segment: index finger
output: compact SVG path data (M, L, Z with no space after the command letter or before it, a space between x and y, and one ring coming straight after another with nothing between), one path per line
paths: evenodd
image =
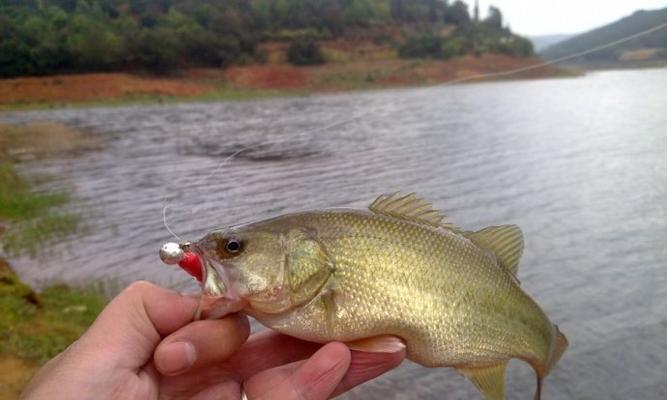
M309 342L281 334L274 331L268 331L254 334L253 334L247 342L242 345L238 352L228 359L228 363L238 376L239 380L244 381L259 372L267 369L301 360L307 359L317 351L322 345L317 343Z
M333 398L363 383L373 379L397 367L402 362L406 355L405 349L402 350L394 353L386 353L382 352L372 353L356 351L352 351L352 355L350 365L347 372L332 394Z
M310 357L321 348L322 344L304 341L272 331L268 331L253 335L240 349L237 353L228 360L232 369L237 373L239 381L244 381L261 371L275 367L306 359ZM349 370L335 391L336 395L348 390L364 382L374 378L398 366L406 356L405 349L394 353L375 353L352 351L352 358Z

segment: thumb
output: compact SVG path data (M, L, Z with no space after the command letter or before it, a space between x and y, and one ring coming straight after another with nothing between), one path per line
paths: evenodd
M164 337L192 321L198 302L196 298L184 296L141 280L132 284L109 303L89 329L76 344L77 348L86 352L92 352L95 356L106 363L122 364L125 368L137 368L143 366L152 356L154 349Z
M65 351L52 360L38 372L24 392L22 399L71 399L73 390L77 392L76 398L104 398L103 393L110 393L118 389L115 385L114 377L122 376L127 379L127 374L113 375L128 370L136 372L150 360L154 349L161 337L170 333L191 321L198 302L195 298L189 298L145 282L138 282L133 284L116 297L102 312L86 333Z

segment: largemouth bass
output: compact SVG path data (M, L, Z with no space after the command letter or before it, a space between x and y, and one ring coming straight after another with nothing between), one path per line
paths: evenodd
M215 231L188 247L202 258L203 271L204 306L209 314L217 316L240 310L274 330L308 341L318 342L343 341L360 350L381 351L390 338L399 338L406 346L407 358L426 367L453 367L472 381L488 400L504 399L504 372L509 360L515 358L527 361L537 373L537 387L535 398L539 400L543 380L567 348L567 340L541 309L522 289L516 276L524 239L519 228L513 225L489 227L476 232L466 231L450 223L427 202L413 194L396 194L379 196L367 210L329 209L293 213L262 221Z

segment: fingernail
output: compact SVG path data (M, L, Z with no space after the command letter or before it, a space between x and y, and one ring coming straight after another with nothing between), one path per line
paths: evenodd
M193 344L189 342L173 342L160 347L155 355L155 361L158 368L164 375L176 375L190 368L195 362L197 357L196 350Z
M201 296L201 289L197 288L198 289L190 289L179 292L179 294L183 297L191 298L196 299L198 300Z

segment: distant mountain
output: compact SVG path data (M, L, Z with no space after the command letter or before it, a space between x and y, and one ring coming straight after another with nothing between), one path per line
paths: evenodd
M533 44L536 52L540 52L551 46L564 41L576 35L577 34L552 34L550 35L546 35L530 36L529 38Z
M551 60L592 49L627 37L667 23L667 8L658 10L649 11L641 10L610 24L598 28L571 38L544 49L540 54L543 59ZM618 45L597 51L569 61L567 63L588 67L606 67L643 65L667 62L667 26L661 29L644 36L624 42Z

